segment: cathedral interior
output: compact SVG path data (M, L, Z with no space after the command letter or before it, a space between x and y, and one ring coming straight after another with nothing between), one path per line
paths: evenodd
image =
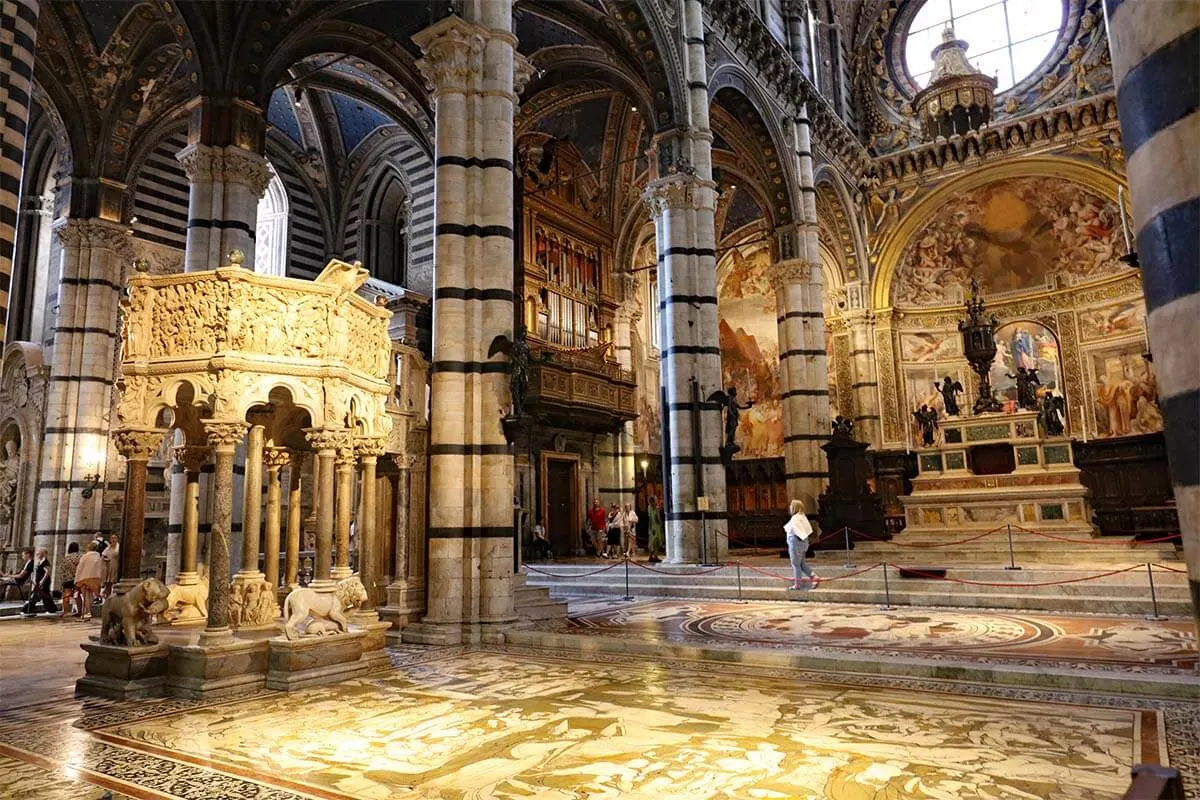
M1200 798L1200 282L1200 2L1179 0L0 0L0 796L54 798L765 798L1046 800Z

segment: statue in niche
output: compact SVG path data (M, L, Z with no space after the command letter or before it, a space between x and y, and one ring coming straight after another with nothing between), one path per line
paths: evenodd
M1016 381L1017 397L1018 405L1021 409L1032 410L1038 410L1037 388L1041 386L1036 367L1030 368L1017 367L1017 375L1006 374L1008 378Z
M740 420L740 412L753 407L755 401L749 401L744 407L738 403L736 387L730 386L727 391L718 390L708 397L708 402L718 402L725 413L724 432L724 442L720 450L722 459L728 462L738 452L743 448L735 442Z
M503 334L495 336L489 348L488 355L489 359L500 352L508 356L510 363L510 390L512 401L512 407L508 418L518 418L523 416L528 385L531 354L527 341L527 328L522 324L517 327L515 338L511 340Z
M961 383L953 379L947 375L940 386L935 382L934 386L942 394L945 410L947 416L959 416L960 410L957 399L957 394L964 391Z
M913 416L916 420L922 435L922 441L925 446L933 446L935 443L935 436L938 425L938 413L936 409L930 407L926 404L922 404L920 408L913 412Z
M1066 410L1064 397L1055 395L1053 391L1048 390L1040 398L1039 417L1045 436L1050 437L1062 436L1065 431L1065 418Z
M4 443L4 457L0 461L0 528L3 532L5 545L11 545L13 538L13 525L18 482L20 456L16 441L10 439Z

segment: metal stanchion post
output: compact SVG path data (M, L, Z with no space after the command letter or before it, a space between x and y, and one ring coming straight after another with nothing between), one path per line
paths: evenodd
M1153 613L1143 618L1149 621L1161 621L1167 618L1159 614L1155 588L1151 563L1147 562L1146 566L1152 602Z
M844 534L845 552L845 560L844 567L847 569L852 569L854 565L851 558L850 545L848 530L848 526L844 526L843 530Z
M892 606L890 602L890 587L888 575L888 565L885 561L882 565L884 578L885 590L885 603L879 607L880 609L885 611L892 610Z
M630 592L629 583L629 560L626 556L625 560L625 595L623 599L626 601L630 601L634 599Z
M735 562L737 579L737 596L738 602L742 600L741 562L739 560Z
M1008 546L1010 557L1010 565L1004 568L1007 570L1017 570L1022 569L1015 565L1015 559L1013 546L1012 529L1011 523L1007 523L1007 532Z

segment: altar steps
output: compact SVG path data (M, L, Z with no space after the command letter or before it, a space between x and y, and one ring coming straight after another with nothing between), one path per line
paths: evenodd
M972 535L904 531L888 542L867 540L855 543L853 549L854 559L862 562L885 561L900 564L916 563L967 566L1008 566L1010 559L1010 547L1007 532L1003 530L986 537L966 542ZM1013 530L1011 553L1017 566L1068 565L1072 566L1103 565L1124 565L1149 562L1173 562L1179 559L1173 542L1135 543L1132 537L1098 537L1085 541L1073 534L1065 537L1075 541L1066 541L1062 538L1047 538ZM832 549L820 551L824 557L836 551ZM827 542L831 547L837 540L835 535Z
M1115 564L1091 568L1045 566L1015 570L992 567L949 567L944 574L948 581L901 577L896 569L889 567L886 588L882 568L835 580L877 562L855 553L855 569L844 568L841 553L825 553L809 562L825 581L813 591L787 591L791 572L785 560L754 559L754 564L697 575L698 567L657 567L654 573L630 564L628 593L639 598L779 600L883 604L889 596L891 605L1036 610L1069 613L1148 614L1153 610L1146 568L1140 566L1125 573L1071 583L1032 587L1013 584L1050 583L1088 578L1115 568ZM623 565L596 575L597 564L537 564L538 573L527 574L527 585L546 588L553 599L584 596L623 596L627 593ZM1192 610L1185 574L1154 569L1154 581L1160 614L1186 617ZM913 560L909 565L944 568L937 560L927 559L922 565ZM1182 564L1170 563L1171 569L1182 569Z

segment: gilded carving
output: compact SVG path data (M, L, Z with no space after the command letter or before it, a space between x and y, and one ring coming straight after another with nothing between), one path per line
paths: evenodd
M883 438L885 442L895 442L903 439L899 416L900 400L898 394L895 373L896 362L894 354L892 329L883 329L876 332L876 347L879 385L882 398L882 406L880 410L883 426Z

